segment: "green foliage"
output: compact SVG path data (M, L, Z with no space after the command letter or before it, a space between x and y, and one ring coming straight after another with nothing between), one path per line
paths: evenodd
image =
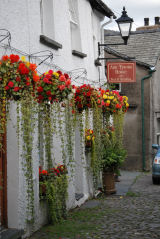
M34 112L34 102L32 98L33 97L29 97L24 100L21 100L21 130L23 142L22 146L23 148L22 156L23 158L23 167L24 173L26 180L26 184L27 190L26 188L27 194L27 219L26 217L27 222L33 222L34 220L34 198L33 179L33 160L32 156L33 144L33 139L35 119ZM19 103L18 106L19 108Z
M55 177L57 178L52 179L42 182L40 182L40 198L42 199L46 199L48 204L49 210L49 222L53 224L61 221L67 217L66 203L67 195L67 188L68 186L67 177L66 175L62 175L60 176ZM43 185L45 185L45 188L46 192L44 193L42 189Z
M105 171L112 171L117 173L118 170L122 165L125 159L126 155L126 151L122 148L116 148L111 146L103 149L103 154L101 162L101 166L104 172Z
M140 193L136 193L131 191L128 191L126 194L126 196L131 197L139 197L140 195Z
M102 138L101 157L100 162L101 160L101 169L104 171L109 171L118 173L119 169L122 165L125 159L126 155L126 151L123 146L123 122L124 116L122 112L121 113L115 114L113 116L113 123L114 127L110 125L108 117L103 120L104 124L104 131L103 131L101 136Z
M110 218L113 214L116 218L117 213L118 214L119 210L101 206L102 204L99 205L99 206L91 208L87 208L83 209L81 208L77 208L68 212L68 215L67 220L65 220L60 223L58 223L54 225L48 225L42 228L38 232L33 235L32 239L45 238L50 239L71 238L92 238L96 238L95 234L102 230L104 220L106 221L109 216ZM102 199L100 203L103 203ZM97 238L101 238L98 236L97 234Z

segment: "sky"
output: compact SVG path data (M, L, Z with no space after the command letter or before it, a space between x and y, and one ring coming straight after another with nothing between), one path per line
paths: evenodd
M145 17L149 17L149 25L154 25L154 17L160 17L160 0L103 0L106 5L114 12L118 19L120 17L124 6L126 7L126 10L129 17L133 18L134 22L132 26L132 30L136 30L136 28L144 25L144 19ZM117 25L117 24L113 19L113 22L106 27L107 29L118 30ZM107 20L108 18L104 19Z

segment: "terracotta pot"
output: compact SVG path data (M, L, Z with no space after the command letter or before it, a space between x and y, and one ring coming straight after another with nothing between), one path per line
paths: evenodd
M109 195L112 194L116 193L115 184L114 172L103 172L103 186L105 194Z

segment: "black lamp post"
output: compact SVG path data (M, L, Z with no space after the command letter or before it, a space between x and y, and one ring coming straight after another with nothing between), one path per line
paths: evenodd
M131 32L131 30L133 19L129 17L128 17L127 13L125 9L125 7L123 7L123 9L121 17L116 20L117 23L120 31L121 36L124 41L124 43L114 43L104 44L100 44L98 41L98 55L100 56L101 53L100 48L100 47L104 46L108 46L123 45L127 45L127 42ZM106 60L106 58L98 58L98 60Z
M125 7L123 7L122 16L115 21L117 22L120 32L121 36L124 41L124 44L127 45L127 42L130 35L132 25L133 19L129 17L128 17L127 13L125 9Z

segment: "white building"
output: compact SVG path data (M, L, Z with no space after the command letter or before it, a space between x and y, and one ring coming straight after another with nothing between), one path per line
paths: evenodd
M90 83L90 79L95 82L104 81L105 77L104 72L101 67L95 65L95 60L98 56L98 48L97 43L102 41L102 30L101 23L106 15L107 18L115 17L113 12L100 0L12 0L0 0L0 28L8 30L11 34L11 43L12 49L1 47L1 54L11 54L11 52L18 54L17 50L31 54L46 50L50 50L53 54L53 59L52 64L65 71L72 72L78 75L80 71L88 73L83 80L80 78L75 82L82 85L84 81ZM16 129L12 127L16 123L15 108L14 104L11 110L11 120L8 124L7 141L7 151L6 164L2 166L5 173L3 175L6 183L3 189L3 201L1 197L1 224L9 228L22 229L26 229L25 214L25 209L24 183L20 154L16 139ZM92 182L87 177L86 173L82 166L77 166L77 172L79 171L81 177L77 177L76 182L69 186L69 191L68 208L71 208L83 202L93 194ZM38 197L35 200L37 218L34 229L36 230L46 222L46 216L45 209L40 207ZM35 166L34 182L36 194L38 194L38 157L36 162L34 162ZM75 198L75 193L80 193L84 196L78 202ZM31 232L28 227L27 234L29 235ZM0 158L4 160L3 154ZM34 154L38 153L35 150ZM79 190L75 191L77 187Z

